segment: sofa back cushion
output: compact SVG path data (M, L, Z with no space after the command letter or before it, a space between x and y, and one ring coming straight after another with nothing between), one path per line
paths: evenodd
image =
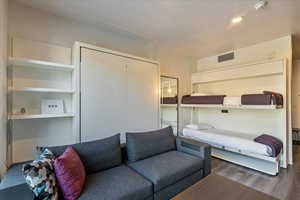
M153 131L136 133L126 133L126 138L127 154L128 160L129 162L133 162L153 156L159 154L176 149L175 141L175 137L174 137L172 128L170 127L166 127L168 128L165 128Z
M96 172L117 166L122 163L122 156L120 142L120 133L111 137L99 140L70 145L59 146L49 147L37 147L38 154L46 148L50 150L57 157L63 154L68 146L71 146L78 154L81 160L85 167L87 174L95 173Z

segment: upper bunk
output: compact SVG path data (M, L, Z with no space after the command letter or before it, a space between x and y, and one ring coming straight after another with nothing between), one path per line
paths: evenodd
M182 97L181 107L204 108L231 109L262 109L269 110L284 109L284 104L286 89L286 59L271 59L267 60L230 66L222 68L194 73L192 75L192 86L193 94L184 96Z
M264 91L260 94L244 94L239 97L228 97L225 95L213 95L197 94L197 93L190 95L186 95L182 97L182 102L181 106L184 107L212 108L231 109L283 109L283 96L277 93L269 91Z

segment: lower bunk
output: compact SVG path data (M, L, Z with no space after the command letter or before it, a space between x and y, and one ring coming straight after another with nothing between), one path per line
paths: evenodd
M276 176L279 172L280 168L280 156L274 157L276 158L264 156L252 155L247 153L237 152L231 150L225 149L221 149L217 147L212 147L212 151L211 155L216 158L218 158L239 165L259 171L267 174Z
M210 144L212 148L211 156L236 164L249 168L271 175L277 175L280 170L280 161L282 154L282 148L276 155L272 154L272 150L269 146L256 142L247 134L243 135L241 133L218 129L205 127L205 128L201 130L197 130L189 128L184 128L182 133L184 137Z

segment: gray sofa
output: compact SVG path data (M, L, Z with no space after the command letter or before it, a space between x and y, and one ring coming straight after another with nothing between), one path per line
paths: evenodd
M166 200L171 198L203 178L209 174L211 170L210 146L206 144L188 139L173 136L172 128L169 127L155 131L139 133L126 133L127 144L121 147L119 134L109 138L85 143L71 145L78 153L85 167L87 174L87 180L82 194L79 199L82 200ZM21 169L23 163L12 166L8 171L3 181L0 185L0 199L14 199L31 200L35 198L32 193L28 188L22 176ZM56 147L47 147L57 156L61 155L68 146L58 146ZM38 155L45 147L38 147Z

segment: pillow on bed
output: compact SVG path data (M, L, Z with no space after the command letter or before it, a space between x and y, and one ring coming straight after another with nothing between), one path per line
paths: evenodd
M186 129L187 128L195 130L198 130L198 125L196 124L190 124L186 125Z
M202 93L192 93L191 96L210 96L212 94Z
M225 97L224 100L223 104L226 105L241 105L241 97Z
M206 123L200 123L196 124L192 124L186 125L187 128L195 130L205 130L214 129L214 126L211 125Z

